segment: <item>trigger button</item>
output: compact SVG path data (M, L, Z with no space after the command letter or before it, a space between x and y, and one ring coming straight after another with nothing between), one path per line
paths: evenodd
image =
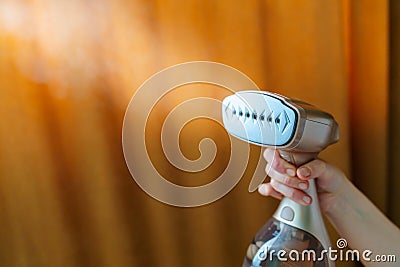
M285 206L282 210L280 216L284 219L288 221L293 221L294 217L294 213L293 209L288 206Z

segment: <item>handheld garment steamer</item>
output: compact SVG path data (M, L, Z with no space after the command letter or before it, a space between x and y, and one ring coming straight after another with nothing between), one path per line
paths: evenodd
M224 126L230 134L242 140L257 145L276 148L284 159L298 166L316 158L319 152L329 145L338 141L339 137L337 124L331 115L307 103L264 91L240 91L233 95L226 97L223 101L222 113ZM304 191L312 197L312 204L305 206L299 204L288 198L284 197L274 215L258 232L249 246L243 265L255 267L268 266L316 266L331 267L335 264L328 260L327 253L330 242L321 214L314 180L309 180L309 188Z

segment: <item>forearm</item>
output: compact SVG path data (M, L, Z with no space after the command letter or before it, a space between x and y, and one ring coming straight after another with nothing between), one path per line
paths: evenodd
M360 251L369 250L373 252L371 259L375 255L396 255L397 262L392 265L397 266L400 260L400 231L392 222L388 220L380 210L357 189L351 182L346 180L343 186L338 194L334 196L334 203L325 213L340 235L347 240L349 245L352 249L356 249ZM389 263L363 262L367 266L391 266Z

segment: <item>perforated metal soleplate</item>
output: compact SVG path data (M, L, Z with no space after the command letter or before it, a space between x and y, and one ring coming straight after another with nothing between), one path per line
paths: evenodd
M245 141L264 146L284 146L292 141L296 130L298 118L298 113L296 109L285 101L283 97L271 93L260 91L241 91L225 98L222 104L222 114L224 126L230 134Z

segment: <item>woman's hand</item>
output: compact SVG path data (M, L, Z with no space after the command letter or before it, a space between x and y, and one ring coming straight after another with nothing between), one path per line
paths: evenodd
M297 168L280 157L279 152L273 149L267 148L263 155L267 162L266 171L267 175L271 177L271 182L260 185L258 190L261 195L270 196L280 199L284 196L289 198L298 203L304 205L309 205L312 201L311 197L304 191L309 187L309 180L313 178L318 178L316 182L321 209L326 212L331 206L335 204L337 198L345 183L348 181L342 171L334 166L319 159L314 160Z
M271 182L260 185L258 190L262 195L275 197L279 199L285 196L303 205L309 205L312 200L303 190L308 188L310 179L315 178L318 192L318 196L321 208L339 234L348 241L350 247L359 251L363 251L367 250L372 251L373 255L396 255L396 259L400 257L398 246L400 243L400 230L389 220L385 216L376 206L353 185L338 168L319 159L314 160L297 168L280 157L279 153L272 149L266 149L264 153L264 157L267 161L266 173L271 177ZM367 261L366 259L360 258L361 262L366 266L381 266L382 262ZM386 266L398 266L398 262L388 262Z

